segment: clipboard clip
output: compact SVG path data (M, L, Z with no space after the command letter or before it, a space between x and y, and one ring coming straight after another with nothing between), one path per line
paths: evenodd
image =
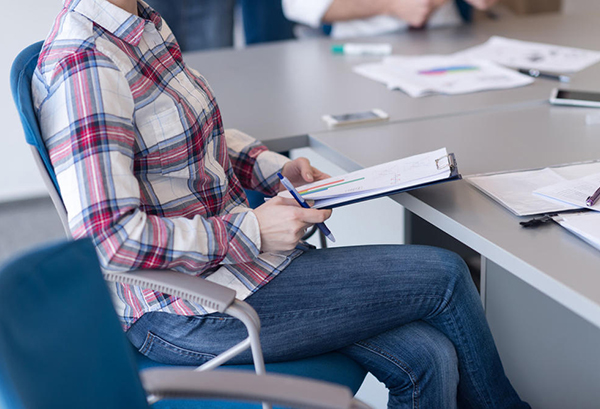
M453 153L449 153L449 154L443 156L435 160L436 167L438 170L442 170L446 168L450 168L448 169L453 170L455 169L455 158Z
M546 223L553 220L553 217L558 216L557 214L548 214L538 218L533 218L527 221L521 222L520 223L521 226L526 228L531 227L536 227Z

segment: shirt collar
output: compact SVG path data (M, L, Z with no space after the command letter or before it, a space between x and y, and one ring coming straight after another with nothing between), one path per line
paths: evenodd
M138 17L113 4L106 0L64 0L64 7L71 11L77 12L103 28L115 36L134 46L139 46L144 29L146 23L150 22L154 24L159 31L162 26L162 20L159 14L141 0L138 0Z

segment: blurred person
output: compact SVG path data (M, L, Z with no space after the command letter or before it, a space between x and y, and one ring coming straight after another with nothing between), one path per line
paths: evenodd
M230 47L234 46L235 9L240 6L244 30L245 44L255 44L264 42L279 41L293 38L293 28L294 24L284 17L280 0L195 0L148 0L147 3L161 14L169 24L175 36L178 40L181 50L185 52Z
M302 24L312 29L337 38L377 35L403 31L409 28L439 27L457 25L463 22L470 22L472 18L472 7L483 10L494 4L498 0L282 0L284 14L288 19Z

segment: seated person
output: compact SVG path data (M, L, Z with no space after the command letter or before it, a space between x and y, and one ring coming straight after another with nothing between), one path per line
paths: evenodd
M494 4L498 0L282 0L284 14L288 19L318 30L322 29L325 33L337 38L376 35L406 30L410 27L420 28L426 25L430 27L454 25L471 20L471 6L483 10Z
M390 389L390 408L450 408L458 406L484 408L526 408L505 375L476 290L463 260L449 251L423 246L371 246L314 250L299 241L306 228L330 217L330 210L302 209L292 200L274 198L254 210L248 208L243 188L257 189L274 196L281 188L275 173L280 170L296 185L327 177L303 158L290 161L242 132L224 128L217 102L204 77L184 63L178 44L162 17L140 0L66 0L43 47L31 86L38 118L65 203L74 238L91 237L104 270L123 272L138 269L171 269L232 288L256 310L262 321L261 336L266 362L298 359L337 350L362 364ZM175 296L134 286L113 283L109 285L124 329L135 348L153 360L178 365L200 365L246 337L245 327L237 320ZM251 353L247 351L232 359L231 363L251 363Z

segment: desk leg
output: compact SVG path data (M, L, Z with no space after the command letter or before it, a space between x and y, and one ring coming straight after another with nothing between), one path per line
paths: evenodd
M484 256L480 256L481 261L480 280L480 296L481 300L484 310L486 309L486 304L487 282L487 276L488 260Z
M534 408L553 409L575 408L580 409L600 408L600 328L596 327L489 260L485 260L485 295L486 315L508 377L522 397Z
M460 255L466 262L470 270L473 279L479 291L480 288L481 256L473 250L423 219L406 209L404 222L405 230L405 244L412 244L429 245L450 250Z

